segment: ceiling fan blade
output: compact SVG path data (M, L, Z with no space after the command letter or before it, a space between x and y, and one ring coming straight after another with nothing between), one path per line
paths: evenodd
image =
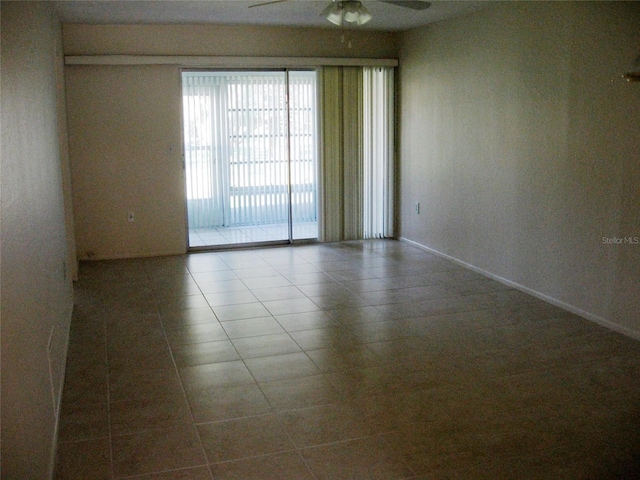
M269 1L257 4L251 5L248 8L260 7L272 4L281 3L289 0L272 0L270 1Z
M384 3L393 4L399 6L415 10L424 10L430 7L431 3L426 1L418 0L377 0Z

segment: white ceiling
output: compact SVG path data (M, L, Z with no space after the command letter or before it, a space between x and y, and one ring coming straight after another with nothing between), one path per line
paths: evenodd
M207 24L295 26L340 28L331 24L324 18L319 15L331 0L291 0L253 8L248 7L270 0L202 0L198 1L186 0L117 0L105 1L79 0L63 0L57 2L59 16L64 23L112 24ZM358 28L392 31L401 31L435 22L481 9L488 5L488 1L432 1L429 9L419 11L373 0L362 0L366 7L374 17L370 22Z

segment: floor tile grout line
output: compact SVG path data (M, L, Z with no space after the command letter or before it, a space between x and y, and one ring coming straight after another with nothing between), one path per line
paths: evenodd
M236 353L241 360L245 368L249 373L254 382L254 383L270 406L272 410L271 414L275 415L273 407L266 396L261 388L260 389L259 383L255 377L254 373L252 373L238 349L231 339L225 329L225 334L233 347ZM211 463L204 448L204 446L198 425L195 421L191 407L189 403L188 398L186 398L187 403L189 406L190 412L194 426L198 435L199 440L201 444L205 458L209 464L209 468L210 474L213 479L213 472L211 467ZM292 439L286 430L285 431L292 445L295 445ZM284 428L278 416L275 417L282 428ZM245 285L249 290L253 295L253 291L240 279ZM184 392L184 386L181 378L181 384ZM213 307L211 307L214 315L218 318L213 309ZM232 269L230 265L230 267L233 272L233 267ZM185 398L186 396L186 390L185 392ZM241 418L247 418L245 416ZM277 322L275 318L273 319ZM219 319L217 320L221 323Z
M271 316L276 322L284 331L293 342L300 348L300 352L303 353L306 357L312 364L317 366L302 347L295 340L290 334L280 323L272 312L265 306L263 302L259 301L262 306L268 310ZM249 372L260 390L269 403L271 405L263 390L260 386L260 383L245 361L246 359L242 357L234 344L234 348L236 348L236 351L242 360L245 367ZM252 289L243 281L249 290L253 293L253 289ZM290 440L294 445L293 440L287 432L288 437L289 436ZM306 375L302 377L296 377L299 378L304 378L312 375ZM262 358L272 357L277 355L270 355ZM283 247L289 249L293 247ZM303 294L304 296L304 292L300 292ZM305 294L305 298L307 298L306 296ZM285 427L281 425L283 428ZM284 355L286 354L281 354ZM259 358L261 357L256 357Z
M273 452L247 456L233 458L210 463L209 465L216 465L227 464L245 460L252 459L259 459L266 458L271 456L280 455L284 453L292 453L296 451L296 448L289 448L291 449L280 450Z
M305 355L313 365L316 365L303 348L299 344L281 324L277 319L275 315L265 306L263 301L257 300L269 313L271 317L283 330L292 341L300 348L300 352L305 354ZM251 371L245 361L250 358L244 358L237 349L236 345L234 344L232 339L230 339L237 353L242 360L245 366L250 372L252 377L257 384L259 383L255 376ZM253 289L248 286L244 281L245 280L240 279L254 296ZM251 357L254 358L261 358L270 357L276 355L267 355L264 357ZM308 298L305 294L298 289L298 291L306 297L304 298ZM284 247L287 248L292 248L290 247Z
M156 306L158 317L160 321L169 353L170 355L174 370L179 382L182 395L185 405L189 412L189 417L191 421L190 427L193 429L198 441L200 453L208 466L208 459L200 433L197 427L191 406L184 385L183 380L176 362L174 352L168 337L164 323L161 315L160 310L156 296L154 294L154 301ZM186 263L183 258L184 265L192 279L192 275ZM208 467L209 471L209 475L213 478L210 467ZM215 315L215 312L211 312Z
M163 470L156 472L151 473L151 475L163 474L167 473L180 472L185 472L192 469L197 468L205 468L209 471L209 463L204 464L191 467L187 467L174 469ZM149 473L141 473L143 474L138 474L131 476L118 477L114 480L133 480L141 478L148 478Z
M249 460L253 460L262 459L274 456L290 453L295 453L297 456L303 463L308 472L311 476L313 480L318 480L318 478L310 467L300 453L300 449L294 447L291 449L274 452L252 456L240 457L223 461L211 463L209 466L230 464L244 461Z
M110 478L115 480L114 452L113 449L112 421L111 420L111 377L112 377L109 358L109 335L106 318L104 321L105 343L105 357L107 373L107 414L108 432L109 454L109 464Z
M316 474L302 454L300 450L301 449L296 449L296 453L305 466L307 470L310 474L314 480L319 480Z

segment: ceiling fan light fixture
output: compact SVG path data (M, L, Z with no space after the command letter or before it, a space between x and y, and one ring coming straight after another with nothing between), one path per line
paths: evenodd
M323 16L332 23L339 25L343 25L343 22L352 23L359 25L363 25L372 19L372 16L359 0L341 0L339 1L335 1L322 12L322 16Z
M362 25L368 22L372 19L372 16L367 9L363 6L362 6L361 10L360 10L358 18L356 22L358 25Z
M342 25L342 9L339 4L342 2L334 2L324 10L321 15L331 22L339 26Z
M366 23L372 19L372 15L367 11L368 12L361 13L361 14L358 19L357 22L358 25L362 25Z
M364 6L359 0L347 0L342 2L344 5L344 20L350 23L355 23L361 25L371 20L372 16Z

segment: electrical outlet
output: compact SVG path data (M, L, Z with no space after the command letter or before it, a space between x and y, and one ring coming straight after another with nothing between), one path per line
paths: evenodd
M415 202L415 212L416 214L420 214L420 204L419 202Z
M129 211L127 215L128 222L134 222L135 220L134 212Z

